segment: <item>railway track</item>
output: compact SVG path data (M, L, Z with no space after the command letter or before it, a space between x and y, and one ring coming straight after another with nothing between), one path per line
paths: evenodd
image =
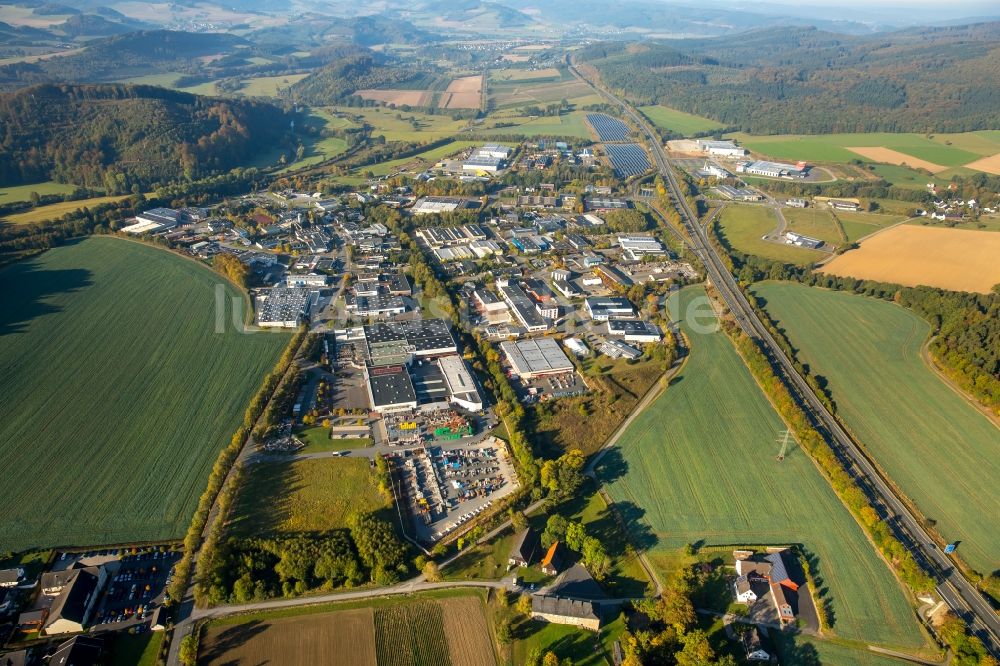
M937 582L937 591L952 610L963 619L994 656L1000 658L1000 620L994 610L964 576L954 562L938 548L931 536L866 453L850 436L816 396L763 323L709 241L708 236L682 194L670 161L657 134L643 116L631 106L606 89L583 76L568 57L568 69L578 78L615 106L643 132L659 172L667 183L674 203L680 213L688 236L687 243L706 268L708 277L744 332L757 341L796 399L871 500L883 518L920 565L933 574Z

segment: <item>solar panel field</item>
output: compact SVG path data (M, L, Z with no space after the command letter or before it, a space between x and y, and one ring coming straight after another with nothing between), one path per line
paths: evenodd
M767 301L766 309L799 351L799 358L828 380L839 415L890 476L926 516L936 521L936 528L948 541L961 541L958 554L978 571L991 572L1000 566L1000 532L997 528L996 507L1000 505L1000 432L995 425L936 376L921 359L921 348L929 332L929 325L913 312L882 300L788 283L763 283L753 289Z
M587 121L594 129L601 141L624 141L628 139L630 132L629 128L621 121L605 114L587 114Z
M650 168L650 163L646 154L642 147L636 144L605 144L605 148L617 175L621 178L626 178L644 173Z
M597 470L636 536L650 543L649 560L661 570L668 569L683 545L697 542L709 546L800 543L814 557L813 574L822 578L826 593L818 603L830 602L833 620L832 631L842 637L915 649L924 643L900 584L806 453L792 445L781 462L776 459L784 426L723 332L697 332L691 317L703 325L715 320L710 308L691 309L704 292L703 288L687 288L670 298L691 345L691 354L678 378L647 409L636 418Z
M4 387L4 400L0 402L0 491L5 517L0 523L0 551L67 545L95 545L182 537L215 459L241 421L246 404L289 340L289 334L240 334L230 325L224 333L215 333L215 285L223 283L227 303L239 293L210 270L166 251L116 239L99 237L56 248L0 272L0 382Z

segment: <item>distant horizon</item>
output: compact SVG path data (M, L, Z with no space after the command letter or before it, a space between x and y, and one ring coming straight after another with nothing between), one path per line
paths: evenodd
M781 9L791 9L790 16L797 17L860 23L875 21L907 26L923 24L930 24L967 19L975 21L982 20L1000 20L1000 9L995 2L985 2L981 0L960 0L947 6L941 6L937 0L878 0L874 2L863 0L843 0L835 4L823 4L803 5L795 0L767 0L763 2L748 3L743 0L720 0L722 5L751 13L772 15ZM684 4L684 0L663 0L669 4ZM843 14L846 6L853 12L849 15Z

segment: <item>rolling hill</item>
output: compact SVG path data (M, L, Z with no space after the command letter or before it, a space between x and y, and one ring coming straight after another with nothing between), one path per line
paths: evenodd
M270 103L258 100L221 100L147 86L109 85L43 85L0 96L0 186L54 180L92 187L104 187L110 192L128 192L135 185L145 188L153 184L225 171L282 142L289 121L284 110Z

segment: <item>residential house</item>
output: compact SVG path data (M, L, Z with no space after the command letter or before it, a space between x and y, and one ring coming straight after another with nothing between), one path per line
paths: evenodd
M513 543L508 561L508 567L525 567L530 565L532 560L539 545L537 536L533 529L529 527L516 534Z
M543 573L550 576L554 576L558 574L562 563L562 559L560 549L560 542L556 541L549 548L541 563L541 569Z

